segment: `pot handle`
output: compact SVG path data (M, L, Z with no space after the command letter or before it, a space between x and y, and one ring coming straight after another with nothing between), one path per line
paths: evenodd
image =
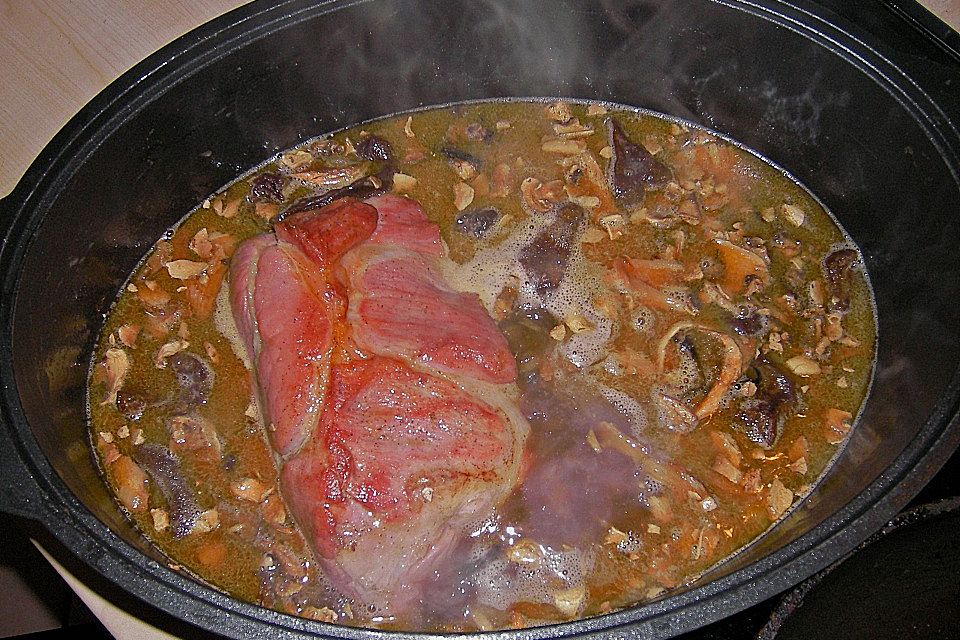
M40 522L44 522L44 515L47 511L45 505L45 496L24 461L22 450L11 427L7 416L3 414L0 418L0 477L3 481L4 487L0 494L0 513Z
M44 495L25 461L25 453L22 442L15 431L11 417L4 404L0 410L0 481L3 485L0 495L0 513L41 521L46 511L44 507ZM14 198L9 195L0 199L0 250L10 232L14 221L15 203ZM12 379L4 375L0 380L0 393L7 394L14 393ZM3 291L3 304L6 306L8 293Z

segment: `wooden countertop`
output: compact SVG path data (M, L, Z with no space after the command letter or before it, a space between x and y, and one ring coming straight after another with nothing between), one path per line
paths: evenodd
M39 152L69 119L102 89L138 62L171 41L203 23L243 4L246 0L38 0L0 0L0 115L0 196L7 195Z

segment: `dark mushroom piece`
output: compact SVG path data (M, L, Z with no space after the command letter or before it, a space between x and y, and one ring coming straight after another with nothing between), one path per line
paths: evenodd
M752 305L739 305L736 314L730 321L730 326L738 335L746 337L759 337L768 333L770 324L768 316L760 313L758 309Z
M748 438L765 449L770 449L775 445L781 435L784 423L796 401L796 392L793 384L783 372L763 355L759 355L748 371L748 378L757 385L757 390L754 396L742 401L736 416Z
M133 453L134 460L148 473L169 507L171 528L174 538L181 538L191 533L200 515L201 510L192 491L187 486L179 460L167 447L155 444L145 444L136 448Z
M360 139L355 146L358 155L365 160L382 163L380 169L373 175L365 176L346 186L317 195L309 196L297 200L273 218L273 222L279 222L293 214L322 208L334 201L348 196L362 200L388 192L392 188L395 165L391 147L387 141L375 135L369 135Z
M555 221L537 235L532 242L521 250L519 259L520 263L533 282L535 290L541 299L545 299L560 285L568 264L574 240L586 218L586 212L578 205L568 203L561 206L557 212Z
M374 176L367 176L345 187L327 192L321 195L307 197L297 200L272 220L278 222L293 214L319 209L336 200L346 197L353 197L362 200L382 194L390 190L394 172L391 165L388 172L382 171Z
M119 412L126 418L131 421L138 421L142 416L146 408L147 403L142 394L122 388L117 394L116 406Z
M851 248L845 248L834 251L825 257L823 265L828 290L830 297L830 303L833 310L844 312L848 310L852 285L851 270L858 258L857 252Z
M355 146L356 152L360 157L370 161L391 162L393 155L392 148L388 141L376 135L367 135L360 139Z
M262 173L255 178L250 188L249 199L253 202L269 202L278 203L283 201L283 189L288 179L277 173L272 172L268 173Z
M468 125L465 129L466 136L469 140L480 141L487 143L491 142L494 137L494 132L478 122L475 122Z
M450 161L457 161L469 163L478 171L482 168L483 164L481 159L469 153L456 148L448 144L446 144L440 147L440 153Z
M175 354L168 359L169 366L175 375L177 384L180 389L178 403L192 408L206 403L213 388L215 374L213 368L199 356L186 351L182 351Z
M500 218L500 213L496 208L490 207L484 207L482 208L471 208L464 211L456 218L454 226L459 232L470 237L478 239L484 237L489 230L493 227Z
M661 188L673 178L669 168L657 160L641 145L635 143L628 138L619 123L611 117L606 122L609 143L613 153L608 164L608 179L613 193L617 200L627 203L632 203L642 201L647 191Z
M545 309L538 308L526 309L521 308L516 310L504 319L499 325L501 331L509 344L511 351L515 356L521 376L525 376L537 370L540 360L551 352L555 348L557 343L549 335L550 330L557 325L557 320L552 313ZM521 383L527 378L523 377Z

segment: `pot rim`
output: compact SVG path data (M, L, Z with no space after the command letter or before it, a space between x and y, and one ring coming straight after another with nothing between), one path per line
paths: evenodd
M32 237L48 209L81 165L116 128L181 81L250 42L316 16L375 0L335 0L315 6L307 0L286 0L280 3L254 2L223 15L178 38L125 73L94 98L47 145L3 203L6 211L0 258L5 303L0 311L0 371L3 381L1 416L20 462L37 486L21 489L29 505L22 512L42 522L73 553L96 546L94 569L122 589L174 616L219 632L249 633L249 625L267 623L280 630L345 638L399 638L415 640L441 635L463 637L477 635L392 632L341 626L306 620L242 602L156 562L131 546L93 515L67 487L49 463L27 424L17 393L12 362L12 312L20 271ZM903 508L960 444L960 370L959 366L930 417L886 471L848 504L787 545L749 565L706 583L656 601L600 616L524 630L487 632L482 635L500 640L607 634L642 637L679 634L739 611L802 581L853 549ZM709 0L714 3L772 22L819 44L882 86L922 127L956 181L960 184L960 138L954 121L919 83L856 33L831 23L824 9L776 0ZM184 619L190 609L170 595L186 599L207 614ZM209 607L234 614L229 621L210 613Z

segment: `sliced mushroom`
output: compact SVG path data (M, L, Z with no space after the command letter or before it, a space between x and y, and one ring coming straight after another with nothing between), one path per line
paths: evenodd
M759 355L754 361L748 372L748 379L756 384L757 390L754 396L741 401L736 417L748 438L765 449L770 449L776 444L782 432L783 426L796 400L796 395L793 383L780 369L763 355Z
M117 496L123 506L133 513L140 513L146 510L148 503L147 477L143 470L128 456L122 454L108 466L108 473L112 479L116 488Z
M684 274L684 266L679 262L674 260L621 258L622 269L628 274L631 279L639 279L654 287L660 287L670 284L675 284L679 282Z
M273 202L275 203L283 201L283 189L288 179L278 173L272 172L259 174L252 183L249 195L250 200L254 202Z
M363 137L356 143L355 148L357 153L360 157L370 161L389 162L392 160L393 156L392 148L388 141L381 137L371 134Z
M719 250L721 260L724 266L724 275L719 284L727 295L732 298L742 293L746 288L750 277L759 278L761 284L766 285L770 282L769 268L765 260L753 251L738 246L726 240L717 238L715 242Z
M654 390L652 397L661 421L669 430L684 434L692 432L699 424L697 416L679 399L667 394Z
M103 379L106 383L107 389L102 405L112 404L117 401L117 395L130 369L130 359L126 352L122 349L116 348L111 348L106 351L103 359L100 364Z
M577 205L568 203L559 208L555 221L534 238L532 242L521 250L519 259L520 263L534 284L535 291L542 299L546 299L559 286L567 267L575 238L586 219L586 212Z
M698 420L705 421L718 410L723 397L740 376L743 358L741 350L735 340L727 334L690 322L683 321L675 324L669 329L658 345L658 366L662 372L665 366L667 347L676 335L684 331L698 331L720 343L722 359L720 366L720 371L715 381L702 400L695 405L693 412Z
M222 455L222 447L216 430L210 422L197 414L172 416L165 421L165 426L170 437L170 448L175 454L189 451L213 461L219 461Z
M545 213L556 207L561 200L565 198L564 184L559 180L554 180L545 184L535 178L527 177L521 183L520 188L523 202L529 211L539 213Z
M631 204L642 202L646 191L661 188L672 179L672 174L666 166L657 160L641 145L635 143L628 138L619 123L613 117L606 120L608 138L612 153L608 166L608 178L614 196L621 202Z
M624 434L612 424L604 422L597 425L595 436L599 444L604 448L609 448L617 451L626 456L640 466L649 478L660 484L661 487L675 493L679 492L684 494L691 488L704 496L708 494L702 483L669 461L665 462L658 460L651 452L649 447Z
M214 379L214 370L204 359L197 355L187 351L179 351L167 359L168 364L176 377L177 384L181 390L179 401L189 407L205 404L213 387Z
M440 147L440 153L449 160L452 166L455 163L464 163L470 165L475 172L479 172L483 167L483 163L481 159L473 155L447 144Z
M392 188L395 171L395 164L389 142L377 136L367 135L356 144L356 151L361 158L378 164L380 168L374 175L366 175L345 186L333 189L322 194L305 197L295 201L275 217L275 221L281 221L290 215L321 208L336 200L349 196L362 200L387 192Z
M460 232L467 236L479 239L485 236L490 229L497 223L501 216L500 212L496 209L492 207L484 207L480 208L471 208L467 209L458 215L454 223L454 227Z
M741 352L737 344L729 335L714 331L711 335L721 343L722 349L722 358L721 370L714 384L706 396L696 405L695 414L700 420L705 420L717 411L723 397L740 375L742 358Z
M291 174L294 178L311 184L324 190L331 190L343 188L369 175L370 169L369 163L310 170Z
M834 251L825 257L823 265L828 289L831 299L831 309L842 312L848 310L852 283L851 270L858 257L857 252L851 248L845 248Z
M654 309L679 311L693 315L697 315L699 311L696 301L689 289L681 285L667 287L664 285L679 281L684 272L683 268L674 268L680 264L662 260L636 260L622 257L614 260L613 267L615 272L634 295L635 301L647 307Z
M161 493L168 506L174 538L181 538L191 533L200 515L201 510L192 491L188 487L178 458L168 448L155 444L145 444L134 449L134 457L139 466L146 470Z

